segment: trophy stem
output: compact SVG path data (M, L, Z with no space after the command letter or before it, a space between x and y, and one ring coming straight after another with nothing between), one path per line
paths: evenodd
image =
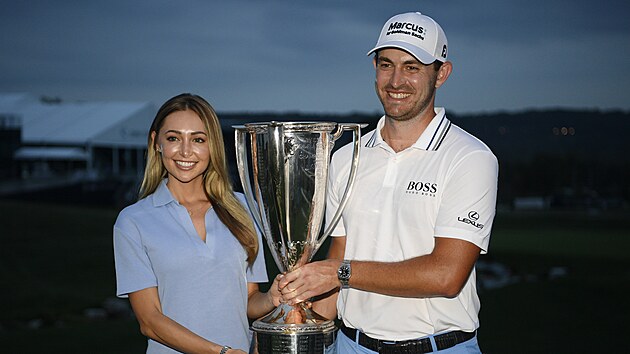
M286 303L282 303L272 311L255 322L261 322L267 325L293 325L297 326L302 325L316 325L328 321L328 320L317 313L310 308L303 302L295 305L290 305Z

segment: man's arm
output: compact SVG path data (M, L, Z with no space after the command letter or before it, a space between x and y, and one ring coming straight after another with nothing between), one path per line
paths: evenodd
M351 260L352 274L349 283L351 288L392 296L409 297L430 297L434 296L449 297L455 297L465 284L480 253L480 248L470 242L458 239L442 237L436 237L434 251L429 254L398 262L380 262ZM285 275L280 284L284 299L290 302L298 302L327 292L341 285L336 275L341 259L328 259L324 261L309 263L292 272Z
M430 297L434 296L447 297L453 297L457 295L465 284L480 253L480 248L467 241L452 238L436 237L434 251L430 254L409 259L404 261L391 263L375 262L352 261L352 276L350 280L350 287L386 295L405 297Z

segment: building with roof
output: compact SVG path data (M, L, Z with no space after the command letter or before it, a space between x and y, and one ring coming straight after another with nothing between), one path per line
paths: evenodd
M4 139L0 143L0 161L5 167L0 175L0 181L21 181L10 185L4 182L4 188L0 188L0 194L6 194L40 186L89 181L115 180L120 181L137 181L143 173L148 130L156 110L152 103L136 102L63 102L59 100L40 99L28 94L20 93L0 94L0 134Z

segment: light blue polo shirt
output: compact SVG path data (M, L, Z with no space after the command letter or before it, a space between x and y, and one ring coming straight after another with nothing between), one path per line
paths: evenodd
M151 287L157 287L163 313L193 332L213 342L248 351L251 337L246 313L247 305L247 282L268 282L261 237L258 233L259 245L258 255L252 267L248 267L246 252L240 244L218 217L212 208L208 210L205 217L206 227L206 243L199 237L185 207L173 198L164 179L155 193L122 210L114 226L114 250L118 297L127 297L129 293ZM177 352L153 340L149 340L147 353L175 353ZM237 193L239 200L246 206L244 195Z

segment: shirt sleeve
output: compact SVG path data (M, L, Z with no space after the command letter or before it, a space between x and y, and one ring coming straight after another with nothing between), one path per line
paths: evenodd
M260 283L268 282L268 276L266 268L266 263L264 253L264 246L262 238L257 227L255 227L258 239L259 244L257 256L252 266L248 267L246 272L247 282Z
M255 221L252 220L257 236L259 246L256 258L252 265L247 267L246 274L247 282L257 283L261 283L268 282L268 275L267 273L263 238L257 225ZM245 196L243 193L235 193L236 197L246 210L250 213L250 217L253 219L252 210L250 209Z
M131 219L120 215L114 226L113 235L114 254L116 275L117 290L116 294L120 297L128 297L128 294L135 291L157 286L157 279L153 270L150 259L143 246L141 238L140 232Z
M492 224L496 211L496 205L498 170L498 164L496 158L491 152L482 150L473 152L463 157L455 164L445 180L445 184L436 222L435 237L446 237L462 239L477 245L483 253L487 252Z

